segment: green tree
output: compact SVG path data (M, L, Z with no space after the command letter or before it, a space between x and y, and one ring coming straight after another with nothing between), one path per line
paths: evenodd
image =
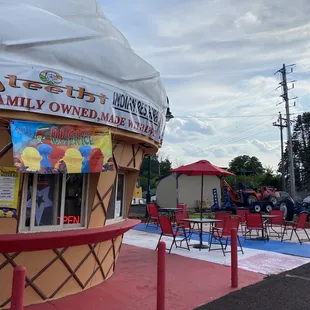
M292 136L293 152L293 156L295 172L295 177L296 189L299 191L310 190L310 112L306 112L301 115L298 115L297 119L294 125ZM285 175L287 186L289 185L290 176L289 175L288 155L287 144L286 146L284 156L284 160L283 164L280 160L279 167L279 171L281 171L282 164L284 165Z
M264 169L264 173L260 175L260 181L261 185L264 185L274 187L278 189L281 189L281 177L279 174L275 174L272 168L270 167L265 167Z
M259 188L262 186L268 186L277 188L279 191L281 188L280 176L279 174L275 174L273 171L271 172L268 171L261 174L250 175L245 178L241 175L229 177L226 177L227 182L234 188L237 189L238 187L238 183L244 183L245 180L246 182L246 186L254 188Z
M253 156L251 157L247 155L241 155L236 157L231 161L229 163L229 171L236 173L242 172L249 171L253 172L257 174L261 174L265 171L262 164L257 157Z
M271 167L264 167L257 157L251 157L247 155L242 155L234 158L229 164L229 171L241 175L235 175L237 176L227 178L228 183L237 189L238 187L238 183L242 183L247 186L254 188L259 188L264 185L274 187L278 189L281 189L280 175L275 173ZM252 172L254 173L244 176L242 173L245 172Z
M151 156L151 160L150 181L151 189L157 188L156 187L156 182L158 178L168 173L171 168L172 168L172 164L168 158L167 157L163 158L161 158L156 154L152 155ZM145 156L142 163L140 171L139 181L140 185L141 186L143 191L147 191L148 175L148 167L149 163L148 158L149 157Z

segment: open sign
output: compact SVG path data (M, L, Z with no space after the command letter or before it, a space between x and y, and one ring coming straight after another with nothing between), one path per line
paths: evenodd
M80 224L80 216L64 216L64 220L63 223L66 224ZM60 217L58 217L58 222L60 222Z

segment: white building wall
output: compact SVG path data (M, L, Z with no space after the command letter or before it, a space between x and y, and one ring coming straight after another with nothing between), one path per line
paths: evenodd
M156 197L157 203L160 207L165 208L172 208L176 207L176 202L177 198L176 193L176 180L174 175L170 175L165 178L159 181L156 191Z
M201 176L191 176L181 175L179 178L179 203L185 203L189 209L193 209L198 206L196 201L201 199ZM157 187L157 202L159 206L167 208L176 206L176 181L174 175L170 175L160 181ZM204 191L203 200L207 200L213 203L212 189L216 188L218 193L219 201L221 201L221 194L220 181L217 176L204 176Z

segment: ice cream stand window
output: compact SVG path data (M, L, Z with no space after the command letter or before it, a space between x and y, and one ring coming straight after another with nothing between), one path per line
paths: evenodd
M125 203L126 183L126 174L124 173L119 173L117 177L116 187L114 187L111 197L107 215L107 224L115 222L123 219L125 207Z
M23 186L23 195L21 207L21 218L19 228L19 232L34 231L42 231L70 229L77 227L86 227L85 219L87 212L87 200L88 184L89 174L56 174L52 175L36 174L26 174Z

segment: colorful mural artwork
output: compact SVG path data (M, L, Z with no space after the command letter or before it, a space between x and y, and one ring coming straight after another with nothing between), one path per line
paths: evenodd
M0 218L9 218L16 217L16 213L18 202L18 195L20 180L20 174L16 173L14 167L0 167Z
M113 170L112 141L110 131L101 127L85 126L59 125L45 123L22 121L14 121L11 121L11 133L13 145L14 166L18 172L28 172L44 174L61 173L96 173L111 170Z

